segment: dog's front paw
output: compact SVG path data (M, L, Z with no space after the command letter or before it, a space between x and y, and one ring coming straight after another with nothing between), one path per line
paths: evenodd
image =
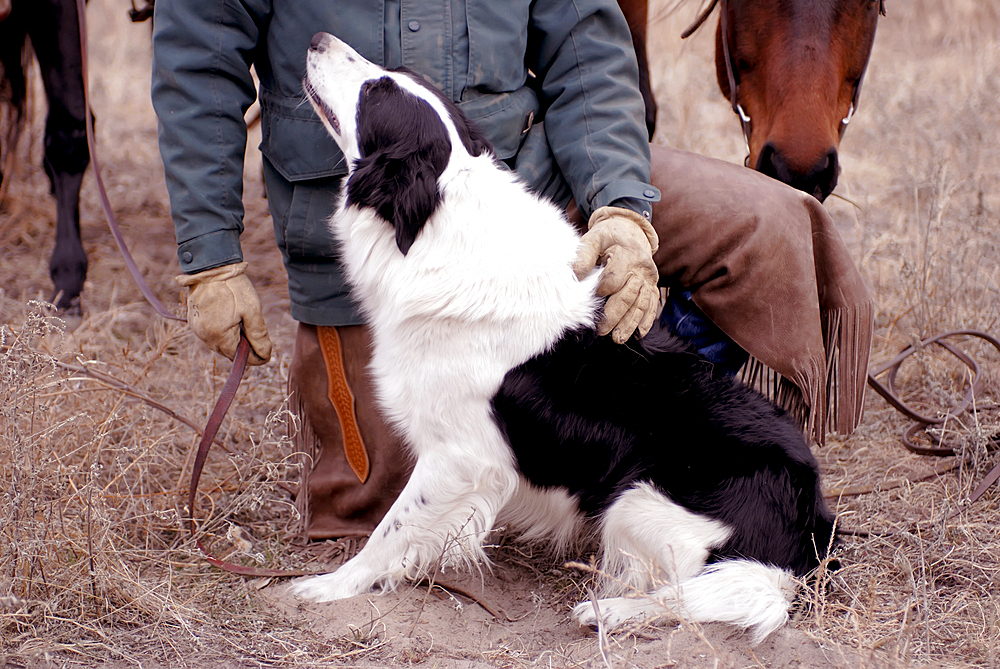
M335 572L319 576L305 578L292 584L289 590L291 594L304 599L319 602L333 601L353 597L370 591L374 585L374 580L361 573L356 569L352 569L348 562Z
M642 599L618 597L597 600L597 608L591 600L581 602L574 607L572 614L573 619L582 627L588 627L594 629L598 628L598 615L596 609L600 610L600 619L605 631L610 632L628 623L637 623L645 621L651 615L652 602Z

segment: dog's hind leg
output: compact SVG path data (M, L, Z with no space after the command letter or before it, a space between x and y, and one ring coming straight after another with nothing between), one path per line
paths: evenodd
M413 579L432 574L436 565L453 566L472 564L485 559L481 544L492 529L499 510L511 495L517 483L517 474L511 463L465 463L453 452L436 452L420 457L408 482L363 549L354 557L333 573L300 581L292 586L292 594L316 601L330 601L358 595L377 587L390 590L406 579Z
M789 571L750 560L727 560L709 566L698 575L677 585L668 585L660 588L651 596L670 610L693 622L723 622L749 629L751 633L751 645L757 645L771 633L787 622L789 608L795 593L795 582Z
M705 566L710 551L726 542L731 532L724 524L692 512L673 502L647 484L641 484L625 492L604 515L602 572L604 576L603 594L629 594L597 600L601 621L608 631L628 623L680 616L692 622L724 622L751 629L754 646L787 621L787 613L794 591L794 581L790 573L780 568L749 560L728 560ZM581 625L596 626L598 620L593 601L577 604L572 614Z
M751 630L751 645L756 645L788 621L788 610L794 595L795 581L790 573L780 568L748 560L730 560L708 566L703 572L678 584L666 584L647 594L630 597L617 597L601 599L596 602L604 628L609 631L630 623L654 622L658 619L667 620L681 617L690 622L723 622ZM593 601L583 601L574 608L574 616L580 625L595 627L598 620Z
M648 591L660 584L682 582L700 572L713 548L720 546L729 538L731 531L725 524L693 512L674 502L648 483L639 483L621 494L604 513L602 519L602 573L606 575L602 583L601 595L617 595Z
M723 544L732 532L722 523L692 512L674 502L647 483L640 483L621 494L602 515L602 547L600 593L605 598L598 602L604 624L611 629L631 620L640 621L664 613L664 609L649 594L664 584L681 583L697 575L703 568L712 549ZM582 602L574 608L573 617L583 626L596 626L597 618L591 602Z

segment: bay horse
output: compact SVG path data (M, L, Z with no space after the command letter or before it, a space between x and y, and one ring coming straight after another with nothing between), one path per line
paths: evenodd
M44 166L56 203L56 239L49 265L50 273L55 289L51 302L63 313L81 313L80 296L87 273L87 258L82 245L79 222L79 198L83 175L90 161L85 128L86 114L78 14L75 0L0 0L0 142L1 170L15 150L18 136L26 121L29 62L33 53L39 64L48 105L44 137Z
M702 25L718 4L720 12L716 32L716 72L719 88L739 117L747 147L746 165L823 200L835 189L840 171L838 152L840 141L858 105L861 85L871 53L879 15L885 15L884 0L712 0L682 37L687 37ZM618 0L631 28L647 17L647 0ZM640 68L646 66L645 52L646 23L632 33ZM648 87L648 73L639 80ZM640 40L643 57L638 56Z

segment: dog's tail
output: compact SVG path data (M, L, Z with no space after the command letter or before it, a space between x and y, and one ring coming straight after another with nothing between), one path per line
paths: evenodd
M709 565L696 576L676 585L663 586L656 591L656 597L668 608L692 622L723 622L750 629L752 645L756 645L788 621L788 612L795 590L795 581L790 573L780 568L748 560L728 560Z

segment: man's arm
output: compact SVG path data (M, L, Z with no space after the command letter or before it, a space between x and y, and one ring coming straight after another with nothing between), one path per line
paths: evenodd
M159 121L159 141L178 245L178 258L185 273L180 283L188 287L188 321L191 328L209 347L232 360L242 331L252 345L251 364L262 364L270 358L271 346L258 297L245 273L239 236L243 228L242 184L247 131L243 115L256 96L249 70L260 36L261 19L270 10L265 0L257 5L216 0L172 0L155 5L151 96Z
M557 164L570 186L580 211L589 221L589 230L582 240L581 251L574 268L579 277L589 273L597 261L605 264L597 294L608 297L598 332L611 335L616 342L624 343L636 329L641 337L651 328L658 303L657 272L651 257L659 244L650 222L653 202L659 199L659 192L651 184L650 157L644 118L644 106L638 86L638 70L627 24L614 0L539 0L534 7L531 24L533 53L528 56L539 79L548 140Z
M155 5L151 99L158 118L159 143L178 243L178 256L182 270L189 274L242 261L239 237L243 227L242 183L247 132L243 114L257 97L249 70L260 35L259 25L269 8L269 2L227 2L223 0L173 0Z
M546 134L558 165L571 188L578 206L586 219L598 208L608 205L625 206L649 217L651 202L659 199L659 193L651 184L648 142L644 119L644 106L638 86L638 70L627 24L614 0L538 0L532 14L532 40L534 53L528 57L535 61L545 115Z

